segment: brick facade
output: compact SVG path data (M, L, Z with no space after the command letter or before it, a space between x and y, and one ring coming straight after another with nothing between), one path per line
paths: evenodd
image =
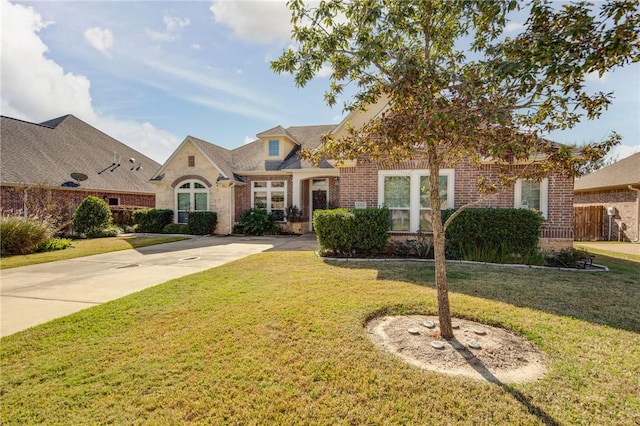
M123 193L99 191L90 191L73 188L49 188L40 186L34 187L0 186L0 215L15 215L44 216L52 218L57 226L61 226L61 230L66 233L72 233L73 231L69 224L77 207L87 196L94 196L108 201L114 198L118 200L118 206L126 208L153 208L155 204L155 194ZM121 216L113 216L116 220Z
M382 203L378 198L378 170L417 170L429 168L426 160L417 159L403 162L395 166L389 167L381 166L368 160L359 160L355 167L340 167L340 195L339 206L349 208L354 208L357 202L365 202L368 207L377 207ZM541 237L541 246L547 248L570 247L573 240L573 179L557 174L551 174L548 179L548 216ZM490 179L497 177L497 166L485 165L478 169L463 161L455 165L455 209L480 199L476 184L478 178L482 176ZM514 208L514 191L511 189L497 194L478 206L487 207Z
M583 207L595 205L605 207L603 210L604 235L607 240L610 234L611 240L618 241L637 241L640 237L638 233L638 219L640 199L640 193L627 189L616 189L614 190L608 190L588 192L579 192L574 195L575 207ZM606 211L606 207L615 207L618 213L611 217L611 229L609 229L609 217Z

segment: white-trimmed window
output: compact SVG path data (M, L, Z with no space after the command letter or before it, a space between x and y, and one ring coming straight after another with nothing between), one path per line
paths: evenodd
M269 140L268 143L268 155L271 157L279 157L280 155L280 145L279 140L275 139L277 140Z
M177 223L186 224L188 219L188 213L191 211L209 211L209 190L204 183L198 180L188 180L179 185L175 190L176 214L175 219Z
M277 221L284 221L284 217L286 202L287 190L286 181L254 181L252 184L252 207L264 208L270 213L274 215Z
M394 170L392 171L379 171L378 182L378 202L390 209L390 230L404 232L432 231L430 198L429 191L429 170ZM455 184L454 180L455 174L454 169L442 169L439 176L439 189L442 209L453 208L454 202Z
M539 211L543 216L546 219L548 215L548 179L546 178L541 181L537 182L530 180L518 180L515 185L514 196L514 208L522 208Z

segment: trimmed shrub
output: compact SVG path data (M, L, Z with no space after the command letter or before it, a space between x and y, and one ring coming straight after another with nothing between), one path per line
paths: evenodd
M273 215L269 213L264 209L260 208L252 208L242 213L239 222L239 224L244 234L261 236L259 235L273 234L279 232L279 228Z
M86 234L87 238L98 238L115 237L121 234L122 230L116 226L108 226L108 227L101 229L89 231Z
M104 200L94 196L87 196L81 203L75 211L73 219L74 228L77 233L83 233L87 234L92 233L97 233L111 225L112 219L112 215L108 205Z
M133 211L133 218L137 226L136 232L155 233L162 233L165 226L173 222L173 211L168 209L141 209Z
M169 224L168 224L163 228L162 233L169 234L188 234L190 233L188 225L184 224L171 223Z
M369 255L380 253L384 251L389 241L389 212L387 208L370 208L368 209L346 209L318 210L314 212L313 223L320 247L324 251L329 251L335 254L349 256L356 254Z
M544 220L541 214L532 210L504 208L474 208L465 210L451 222L447 230L447 255L451 258L489 262L509 263L526 261L537 258L539 239ZM450 210L443 212L444 219L448 218L454 211Z
M188 215L188 223L189 233L195 235L209 235L213 234L217 225L217 216L216 212L208 211L199 211L195 212L190 212Z
M52 237L54 232L51 224L46 221L30 218L26 218L14 216L0 217L0 254L5 255L18 255L27 254L35 252L40 245L44 243Z
M72 240L67 238L52 238L40 244L36 249L37 252L46 252L60 250L65 249L72 245Z

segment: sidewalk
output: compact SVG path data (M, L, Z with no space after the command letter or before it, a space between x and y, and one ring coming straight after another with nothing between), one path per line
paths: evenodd
M581 242L576 241L575 244L583 247L588 250L590 248L607 251L628 254L640 256L640 244L637 244L625 242L624 243L618 242L591 242L587 241L585 242L579 241Z
M198 237L176 242L61 261L8 269L0 271L0 337L5 336L48 321L160 284L169 280L209 269L257 253L270 250L285 251L312 251L317 249L315 233L299 236L227 237Z

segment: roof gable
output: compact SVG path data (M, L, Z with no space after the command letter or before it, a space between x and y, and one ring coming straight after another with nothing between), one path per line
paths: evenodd
M234 177L232 160L230 151L222 147L192 136L187 136L184 140L154 175L150 180L160 180L164 174L166 169L171 166L177 156L184 150L186 146L191 145L195 147L206 159L213 168L216 169L223 179L230 179Z

